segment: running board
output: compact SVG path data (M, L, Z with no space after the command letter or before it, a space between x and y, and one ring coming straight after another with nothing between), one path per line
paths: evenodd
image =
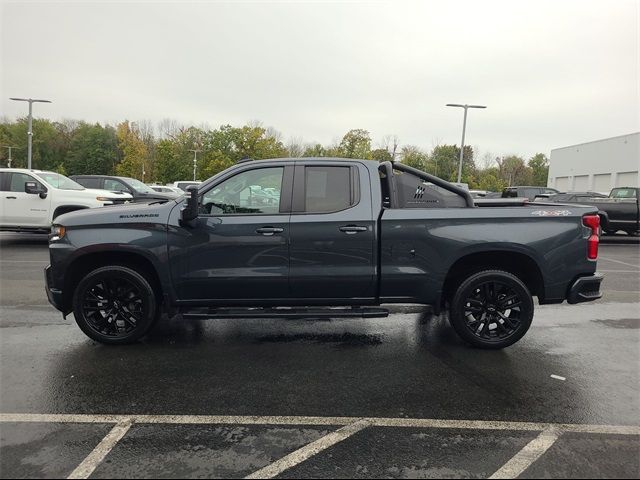
M236 318L286 318L291 319L342 318L379 318L388 317L389 311L383 308L369 307L342 307L338 308L320 307L277 307L275 308L193 308L180 312L184 318L195 319Z

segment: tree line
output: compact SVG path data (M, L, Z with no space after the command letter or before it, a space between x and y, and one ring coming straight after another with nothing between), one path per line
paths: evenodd
M74 120L52 121L45 119L33 119L32 168L56 171L65 175L84 174L118 175L136 178L147 183L157 182L161 184L193 178L193 150L198 150L196 170L198 179L203 180L225 169L244 158L261 159L284 157L336 157L369 159L381 161L398 160L449 181L456 181L460 149L457 145L438 145L428 151L412 145L399 146L397 136L386 135L374 149L369 131L362 129L349 130L339 141L329 145L306 143L299 138L285 142L278 131L255 122L239 127L224 125L217 128L185 126L167 118L155 125L151 121L131 122L126 120L114 126ZM527 160L517 155L494 157L489 153L477 159L472 146L464 146L462 181L474 189L498 191L509 185L546 185L548 172L548 158L540 152ZM12 146L12 167L27 167L27 118L20 118L13 121L3 119L0 123L0 165L7 166L9 150L4 146Z

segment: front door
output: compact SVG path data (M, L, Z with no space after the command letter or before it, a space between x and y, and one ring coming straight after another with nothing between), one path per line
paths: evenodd
M29 194L25 192L25 182L36 182L40 188L46 188L37 179L27 173L17 172L8 172L9 177L6 190L1 192L3 199L3 224L9 226L32 227L47 227L49 224L51 200L50 196L51 192L44 198L36 194Z
M322 162L315 164L296 165L291 223L291 244L290 289L294 298L355 300L375 297L376 284L375 231L376 221L371 208L370 181L368 171L362 164L339 162Z
M275 299L288 297L289 253L289 227L291 186L294 167L272 166L260 166L253 164L237 172L233 173L200 193L200 214L192 227L182 229L180 235L171 235L169 252L173 279L180 300L197 301Z

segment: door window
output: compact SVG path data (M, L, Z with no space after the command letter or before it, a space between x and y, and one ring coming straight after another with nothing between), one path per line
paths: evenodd
M112 179L105 179L104 182L104 187L102 187L106 190L129 193L131 191L127 188L128 187L118 180Z
M280 209L280 202L284 167L269 167L250 170L239 173L217 185L203 195L200 205L200 213L204 215L213 215L218 216L222 215L253 214L278 214Z
M329 213L344 210L352 206L357 202L353 193L350 167L318 166L310 166L305 168L305 211L309 213Z
M21 173L15 173L15 172L11 174L11 179L9 191L14 192L20 192L25 193L25 182L35 182L42 189L42 185L38 182L31 176L27 174Z

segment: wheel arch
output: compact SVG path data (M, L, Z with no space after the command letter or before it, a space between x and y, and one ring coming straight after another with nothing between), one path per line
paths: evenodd
M502 270L517 276L527 287L533 296L544 297L544 278L541 270L535 259L525 253L506 250L491 250L466 254L458 259L450 266L444 281L442 291L442 302L449 301L457 288L468 276L483 270Z
M64 280L64 285L65 305L71 307L72 300L75 289L82 278L91 271L101 267L113 265L122 266L132 269L144 276L150 283L155 293L157 302L163 301L163 293L162 283L159 274L152 262L146 257L139 253L127 251L108 251L90 252L80 255L73 259L66 269Z

